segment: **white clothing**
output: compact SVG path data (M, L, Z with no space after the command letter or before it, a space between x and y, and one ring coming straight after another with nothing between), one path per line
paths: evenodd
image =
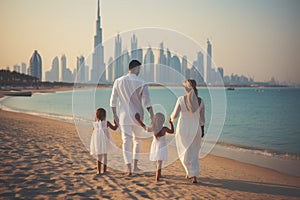
M98 122L93 122L93 126L94 128L91 139L90 146L90 154L93 155L107 154L111 149L111 142L107 126L107 121L96 121Z
M143 113L142 99L146 108L151 106L150 96L149 92L148 87L144 81L135 74L128 74L121 77L115 80L112 90L110 101L110 107L117 107L118 105L117 99L119 102L119 113L120 111L119 121L120 125L131 125L136 124L135 116L136 112L140 114L141 120L143 120L144 112Z
M168 155L168 148L166 138L166 136L165 135L157 138L154 136L153 135L153 140L151 146L150 155L149 157L150 161L167 161Z
M141 132L143 131L142 127L134 125L128 125L126 126L122 125L120 126L122 134L122 139L123 143L122 145L124 161L125 161L125 164L130 164L132 163L132 159L134 159L138 160L141 147L141 138L138 137ZM131 151L132 145L133 142L133 148Z
M138 135L144 130L140 126L135 119L135 114L139 113L141 120L143 120L144 113L142 104L142 100L146 108L151 107L150 96L148 87L144 81L135 74L128 74L121 77L115 80L112 90L110 101L110 107L119 107L119 122L122 134L123 146L123 153L125 164L131 164L133 159L138 160L141 146L141 140ZM133 148L131 151L132 145L133 141Z
M201 126L203 126L205 122L204 113L205 108L204 107L204 103L202 98L201 103L199 107L196 112L192 113L188 111L184 98L184 95L178 98L175 108L171 116L172 120L176 118L180 111L180 116L178 122L176 130L175 138L178 154L181 161L185 169L187 174L189 177L198 176L199 170L199 154L201 142L201 137L202 133Z

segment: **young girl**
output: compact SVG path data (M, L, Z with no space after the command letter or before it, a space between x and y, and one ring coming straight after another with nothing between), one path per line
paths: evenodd
M135 116L136 120L138 121L141 126L149 132L153 132L153 139L151 147L150 156L150 160L152 161L156 161L157 168L156 175L156 182L158 182L161 177L162 160L163 161L167 161L168 154L168 150L166 138L166 133L174 134L174 127L172 122L169 118L169 124L170 122L171 130L167 127L163 126L163 125L165 121L165 116L161 113L156 113L153 118L152 122L151 127L146 128L146 125L141 121L140 116L138 113Z
M91 139L90 148L90 154L93 155L97 156L97 160L96 164L97 168L97 174L101 173L101 164L103 164L103 170L102 172L104 173L106 172L107 164L107 153L111 144L110 135L109 137L108 127L112 129L112 130L116 130L118 126L117 125L113 125L108 121L106 121L106 113L105 109L101 108L98 108L95 113L95 122L93 122L93 131Z

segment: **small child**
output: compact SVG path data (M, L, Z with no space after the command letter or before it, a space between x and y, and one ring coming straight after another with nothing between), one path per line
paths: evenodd
M96 164L97 168L97 174L101 174L101 164L103 164L103 173L105 173L107 168L107 153L111 144L110 136L108 131L108 127L112 129L112 130L116 130L118 127L114 121L115 125L113 125L108 121L106 121L106 110L102 108L98 108L95 113L95 122L93 122L93 131L91 139L90 148L90 154L93 155L97 156L97 160Z
M153 138L152 145L151 143L150 160L152 161L156 161L157 168L156 175L156 181L157 183L162 176L161 173L162 165L162 161L167 161L168 154L168 150L167 143L165 135L168 133L173 134L174 132L174 127L172 122L170 118L169 121L170 124L171 128L170 130L168 127L163 126L165 121L165 116L161 113L156 113L153 118L151 126L147 128L145 124L141 121L140 116L137 112L135 116L136 119L143 128L149 132L153 132L154 133Z

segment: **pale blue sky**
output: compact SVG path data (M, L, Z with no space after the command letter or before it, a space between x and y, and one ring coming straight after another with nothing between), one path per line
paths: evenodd
M101 6L102 24L104 40L120 32L141 27L161 27L176 30L192 38L205 48L207 37L211 40L213 47L213 58L216 64L223 67L226 74L236 73L250 76L259 81L269 80L273 75L281 81L288 80L300 83L300 58L299 54L300 50L300 1L294 0L215 0L208 1L196 0L108 0L101 0ZM49 69L53 58L64 53L67 57L69 68L75 68L76 56L90 54L93 47L93 37L95 33L95 25L97 6L97 0L0 0L0 25L1 29L0 46L0 66L5 67L24 62L28 65L29 59L35 48L39 51L42 57L44 71Z

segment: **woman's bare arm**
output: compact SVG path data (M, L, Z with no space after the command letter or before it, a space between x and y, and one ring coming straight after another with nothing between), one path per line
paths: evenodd
M175 107L171 115L171 119L172 121L177 118L181 110L179 99L178 99L176 103Z

